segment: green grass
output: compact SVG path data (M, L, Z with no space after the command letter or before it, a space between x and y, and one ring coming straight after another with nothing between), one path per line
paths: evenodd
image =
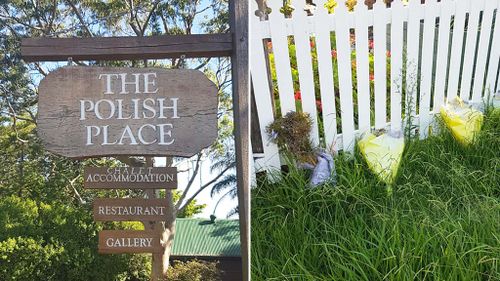
M353 159L342 155L336 158L338 185L307 188L308 173L293 169L284 176L274 175L279 178L273 183L263 182L252 191L252 281L269 280L500 280L500 113L497 109L496 114L489 114L475 145L465 148L459 145L445 129L438 135L422 141L413 141L407 144L397 179L392 188L392 194L387 193L387 186L377 180L357 152Z

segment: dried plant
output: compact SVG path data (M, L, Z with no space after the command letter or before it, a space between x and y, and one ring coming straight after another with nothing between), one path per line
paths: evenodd
M310 137L312 125L312 121L308 113L300 112L292 112L287 113L284 117L277 118L274 122L267 126L266 130L270 138L274 142L283 150L291 154L295 159L301 163L306 163L315 164L316 162L313 146L310 140Z

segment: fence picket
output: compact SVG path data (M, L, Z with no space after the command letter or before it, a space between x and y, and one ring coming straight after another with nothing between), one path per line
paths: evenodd
M253 86L257 111L259 118L260 133L263 141L264 158L257 161L254 168L259 171L262 168L279 168L280 166L279 151L277 145L272 142L267 140L265 127L274 121L274 117L272 105L272 94L268 77L268 73L265 58L266 60L267 55L264 50L263 42L259 33L258 25L257 23L261 21L256 17L251 17L250 32L251 35L254 40L250 40L250 47L252 51L250 54L250 72L252 77L251 81ZM254 9L255 11L257 9L255 1L251 1ZM259 41L255 39L259 37Z
M369 130L371 127L370 114L370 81L369 70L368 25L367 21L368 15L368 9L363 1L358 1L354 11L355 27L355 38L356 58L357 80L358 123L359 132L362 133Z
M329 150L338 150L338 146L335 141L337 134L337 123L335 103L335 94L333 74L331 42L330 40L329 15L324 7L325 0L319 0L317 3L317 11L315 16L316 47L317 53L320 90L322 109L322 114L326 148Z
M447 78L448 55L449 47L450 32L451 22L451 18L454 6L451 0L441 0L441 12L439 21L438 50L437 54L436 71L435 85L434 92L434 101L433 105L432 112L436 113L439 112L441 106L444 102L445 96L445 89Z
M336 44L338 56L338 72L339 82L340 100L342 135L343 150L351 152L354 148L354 128L352 90L352 79L350 39L349 26L348 27L349 14L343 0L338 2L338 5L335 10L336 38Z
M386 113L387 85L386 53L387 51L387 24L385 20L387 11L384 1L377 1L373 6L373 15L374 25L373 29L374 51L374 84L375 98L374 102L375 110L375 129L385 128L387 122Z
M436 0L427 0L424 5L425 14L424 19L424 29L423 34L422 55L421 78L420 91L419 116L420 123L419 134L422 139L427 137L429 132L430 118L430 108L432 76L433 68L435 24L436 8Z
M408 11L407 38L406 47L407 53L406 66L406 87L405 91L406 95L405 107L406 113L406 118L411 118L411 124L407 124L412 127L419 125L416 117L417 99L417 91L419 58L420 40L420 20L422 12L422 7L419 0L410 0Z
M497 85L498 89L495 89L495 83L500 83L500 81L496 82L496 78L498 71L500 56L500 13L499 15L500 7L500 0L498 0L497 3L496 17L493 36L491 47L490 60L489 58L488 70L486 80L486 93L494 94L496 90L500 92L500 85Z
M476 49L478 27L480 15L480 11L484 6L484 0L474 0L474 2L468 1L470 4L470 11L468 20L466 42L462 76L460 91L460 95L461 99L466 100L470 100L471 90L471 84L473 72L474 64L474 60Z
M403 51L403 34L404 8L401 0L394 0L391 5L392 18L391 27L391 53L390 57L391 65L390 67L391 95L390 99L391 103L390 111L391 117L391 131L402 131L401 106L402 95L401 93L403 85L402 83Z
M493 16L493 12L496 6L496 1L492 0L489 0L485 3L480 32L480 36L478 48L477 53L478 54L476 67L473 84L472 101L477 102L481 100L483 90L483 86L485 74L486 62L490 39Z
M455 7L455 14L453 28L452 39L452 43L450 59L450 69L448 81L448 86L447 99L449 100L454 97L458 95L458 89L460 74L460 68L462 60L462 54L465 26L465 21L467 10L469 6L469 0L462 0L460 1L454 1Z
M284 16L280 11L281 6L279 1L269 1L269 4L272 11L269 15L270 30L273 49L275 67L279 94L279 98L281 109L281 113L283 116L292 111L296 111L294 96L294 91L291 70L288 45L288 39L285 32L285 20Z
M307 16L305 11L301 7L305 6L305 0L293 0L292 4L295 8L292 14L293 19L294 39L296 50L297 68L299 75L302 108L302 110L310 115L312 121L311 138L312 143L316 146L319 145L319 137L317 116L316 103L313 72L311 52L311 43L309 34L307 30Z

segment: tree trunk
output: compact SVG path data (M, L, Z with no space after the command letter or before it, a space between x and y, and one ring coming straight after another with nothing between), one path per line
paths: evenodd
M173 199L173 195L171 190L166 190L166 196L165 200L168 202L167 217L163 225L162 242L164 247L164 251L162 259L162 272L163 276L166 276L169 265L169 261L172 249L173 241L175 236L176 224L176 211L174 205Z

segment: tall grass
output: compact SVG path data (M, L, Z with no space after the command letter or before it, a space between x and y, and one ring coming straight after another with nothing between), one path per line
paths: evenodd
M285 175L274 175L278 179L273 183L269 181L261 182L252 192L252 281L269 280L500 280L500 112L488 114L482 131L475 145L468 147L460 146L446 130L426 140L407 143L398 177L389 195L386 186L371 173L358 153L353 157L338 156L336 160L338 179L337 186L308 187L308 172L293 168Z

